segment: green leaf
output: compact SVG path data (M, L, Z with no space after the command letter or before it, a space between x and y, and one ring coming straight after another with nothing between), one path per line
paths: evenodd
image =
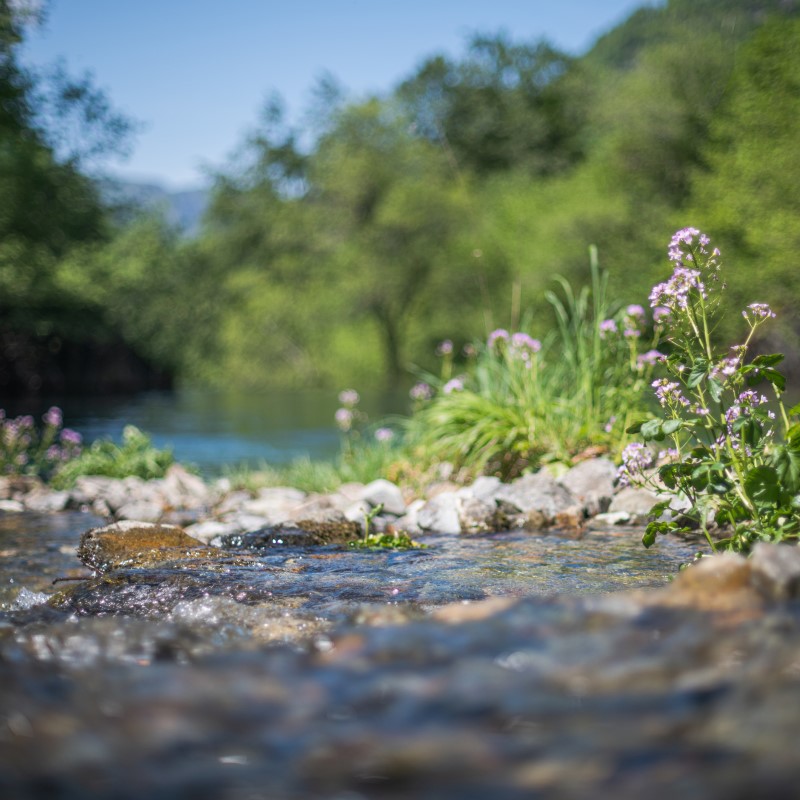
M723 390L723 386L720 382L713 378L709 378L708 383L708 387L712 398L715 402L719 402L722 395Z
M640 432L645 441L651 440L662 441L665 437L662 429L663 421L658 419L650 420L641 426Z
M661 501L653 505L648 512L648 516L654 519L658 519L663 513L666 510L670 507L670 500Z
M791 416L800 416L800 404L797 404L788 410L788 415Z
M675 432L680 429L684 426L684 421L679 419L671 419L665 421L662 426L662 430L664 434L669 435Z
M741 370L746 376L747 385L751 387L755 386L763 380L767 380L771 383L781 392L785 390L786 380L782 373L771 367L760 368L749 365Z
M748 496L755 502L757 506L774 505L779 502L781 492L777 472L773 467L763 465L751 469L744 477L744 489Z
M687 388L694 388L698 386L706 376L708 372L708 361L705 359L699 359L694 363L686 381Z
M646 420L641 420L634 423L627 428L626 429L626 433L631 434L635 434L639 432L644 424L645 424Z
M754 358L752 364L759 367L771 367L783 361L785 357L784 354L778 353L770 354L760 355Z

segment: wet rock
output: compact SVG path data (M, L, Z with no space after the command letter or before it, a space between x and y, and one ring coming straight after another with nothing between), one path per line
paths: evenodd
M587 514L591 516L607 511L610 505L614 492L614 485L617 474L617 469L613 462L604 458L597 458L580 462L567 471L558 481L563 486L576 498L583 504Z
M623 512L629 514L631 523L640 523L646 521L651 508L658 500L655 494L644 488L630 487L624 487L614 496L609 507L608 512L613 514Z
M25 506L21 501L8 499L0 499L0 512L11 513L19 513L25 511Z
M401 491L399 487L387 480L383 479L378 479L366 485L363 490L360 498L366 501L372 507L383 506L383 511L389 514L400 516L404 514L406 510L406 505Z
M417 513L417 523L421 530L442 533L461 533L461 525L458 492L442 492L427 501Z
M87 531L81 538L77 553L79 561L98 572L103 573L122 567L139 566L151 566L185 556L203 552L201 544L178 527L154 524L141 521L123 521Z
M783 545L760 542L754 546L749 562L753 585L767 597L774 600L784 601L800 597L800 550L797 546Z
M254 550L276 547L314 547L333 544L345 544L361 537L361 528L357 523L345 520L336 522L308 520L299 520L297 522L265 527L258 530L224 535L213 539L211 543L223 548Z
M184 527L185 532L193 538L205 544L209 544L213 539L242 531L243 529L237 522L225 522L213 520L206 520Z
M563 524L565 519L573 519L582 515L582 508L570 492L562 486L546 471L541 470L536 473L524 476L511 483L504 486L497 492L496 497L517 509L526 516L526 528L537 529L558 523Z

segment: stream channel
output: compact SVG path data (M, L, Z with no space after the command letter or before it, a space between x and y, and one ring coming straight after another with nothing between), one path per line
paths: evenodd
M517 532L471 536L431 535L419 537L428 549L399 552L352 550L345 546L281 547L114 571L96 578L76 559L80 534L103 522L85 513L0 514L0 798L218 800L406 798L726 798L791 798L800 794L797 736L800 731L800 611L791 603L756 606L650 603L698 546L665 538L650 552L640 545L640 531L587 531L582 536Z

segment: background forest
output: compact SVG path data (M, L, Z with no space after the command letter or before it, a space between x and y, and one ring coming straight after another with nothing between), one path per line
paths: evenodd
M413 379L409 368L435 369L437 342L452 339L456 350L500 326L543 337L555 322L544 294L561 274L577 286L589 282L588 247L595 244L618 303L644 303L651 286L667 276L665 249L671 231L690 224L710 233L736 278L728 298L735 310L752 301L769 302L779 315L768 349L789 351L788 372L797 375L800 326L796 282L800 229L800 6L795 0L677 0L642 8L576 59L540 43L490 33L472 38L457 61L433 54L386 96L353 99L331 79L321 80L303 130L286 125L279 98L274 98L232 162L214 178L211 200L199 231L187 237L156 213L143 214L110 202L92 165L95 154L124 146L133 128L88 81L55 74L45 82L22 67L16 55L26 26L7 0L0 0L0 388L8 394L124 388L177 383L249 388L405 385Z

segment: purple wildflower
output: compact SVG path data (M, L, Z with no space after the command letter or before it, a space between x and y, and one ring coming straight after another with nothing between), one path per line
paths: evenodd
M652 382L652 386L655 390L656 397L662 407L674 407L678 406L689 407L689 401L681 394L678 382L669 382L665 377Z
M344 406L350 408L354 407L359 403L360 399L359 393L356 390L348 389L341 392L338 397L340 403Z
M670 316L670 310L663 306L656 306L653 310L653 316L654 322L658 324Z
M705 286L700 279L700 272L682 267L676 267L671 278L667 281L657 285L653 288L649 296L651 307L662 306L666 307L670 312L688 309L690 293L694 290L703 298L707 297Z
M487 345L489 349L492 349L496 342L500 340L507 341L509 340L510 336L507 330L501 328L493 331L489 334L487 341Z
M771 309L768 304L760 303L751 303L746 309L742 311L742 316L752 324L754 324L764 319L775 318L776 314Z
M439 343L436 349L436 353L440 356L444 356L452 354L453 350L453 343L450 339L445 339Z
M523 332L517 332L512 334L510 339L512 347L518 350L525 351L528 353L538 353L541 349L542 346L540 341Z
M60 434L60 439L62 443L72 445L80 445L82 441L82 437L80 433L68 428L64 428Z
M394 437L394 432L390 428L386 427L381 427L376 430L374 434L376 441L384 443L391 441Z
M638 442L633 442L625 447L622 453L622 464L618 470L618 477L621 487L643 482L643 471L653 464L653 452L643 444Z
M57 428L61 426L63 419L62 411L57 407L53 406L43 416L43 420L46 425Z
M457 377L450 380L443 386L442 391L445 394L449 394L453 392L459 391L463 391L464 387L463 379Z
M410 397L414 400L421 401L430 399L433 394L432 388L426 382L419 382L413 386L409 393Z
M638 355L637 360L637 364L640 366L649 365L653 365L666 359L665 355L655 349L651 349L645 353Z
M627 306L626 311L626 315L630 317L644 318L645 314L645 309L640 305L636 304L632 304Z
M603 338L611 334L616 334L618 330L616 322L612 319L607 319L600 322L599 329L600 337Z
M337 426L343 431L349 431L352 426L354 416L352 410L348 408L343 407L336 410L335 415L334 415Z

